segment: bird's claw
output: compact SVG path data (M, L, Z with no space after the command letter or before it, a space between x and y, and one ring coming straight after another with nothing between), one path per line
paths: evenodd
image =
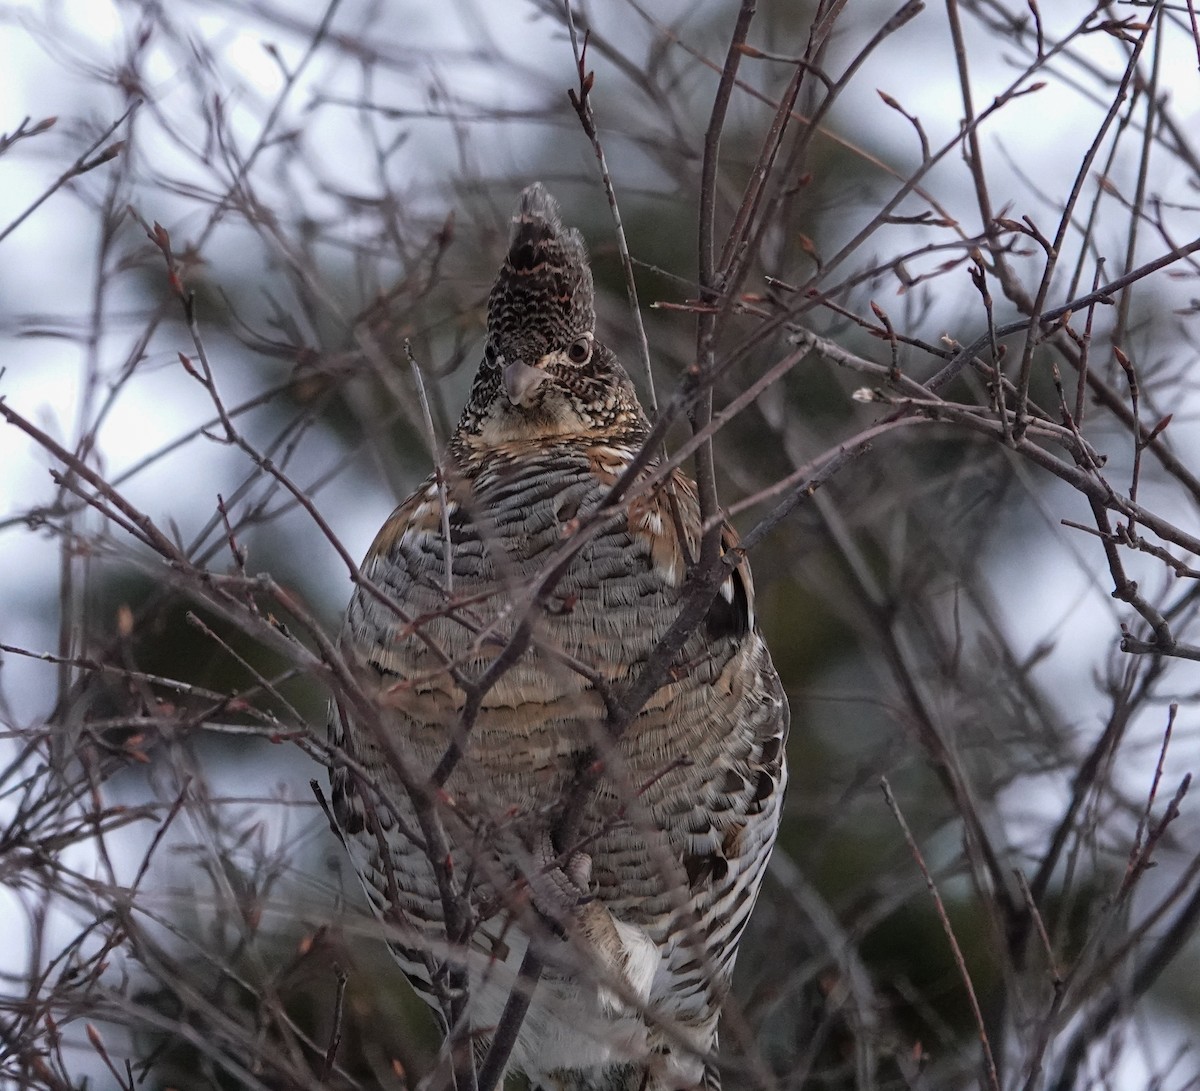
M602 1006L611 1011L625 1011L628 1006L622 995L635 997L641 1004L646 1001L659 955L656 948L643 929L619 921L600 898L590 892L592 861L587 853L575 852L562 864L547 834L534 849L536 874L530 881L534 909L559 939L572 941L601 981L607 978L624 983L615 990L603 984L598 988Z
M543 834L533 853L535 872L529 880L534 908L560 938L564 938L572 921L597 900L590 892L591 858L586 853L574 852L563 864L558 862L560 854L556 852L548 834Z

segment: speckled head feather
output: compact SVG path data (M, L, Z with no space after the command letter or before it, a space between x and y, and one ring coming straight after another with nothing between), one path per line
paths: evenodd
M488 336L491 349L508 362L519 361L531 366L547 352L595 329L594 290L583 239L577 230L563 228L556 202L539 182L524 189L514 215L508 253L489 296Z
M562 440L605 441L618 437L634 445L649 427L631 381L612 351L595 340L594 288L583 241L578 231L563 226L556 203L539 182L523 191L514 217L509 249L489 297L487 349L450 450L470 465L478 465L493 450L511 442Z

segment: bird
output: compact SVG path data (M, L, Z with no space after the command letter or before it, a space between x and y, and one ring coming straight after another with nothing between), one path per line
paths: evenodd
M544 1091L673 1091L718 1089L717 1026L741 936L758 894L779 826L787 778L788 701L756 620L751 570L732 527L721 526L722 584L668 663L659 687L634 711L622 705L680 615L696 569L703 531L697 489L691 478L646 446L652 426L616 354L597 337L593 280L582 235L563 225L556 200L537 182L523 190L512 221L508 249L488 298L486 344L464 410L435 472L390 515L369 548L347 610L339 645L364 697L334 699L330 719L332 817L399 964L448 1031L457 1009L481 1065L512 1004L519 1014L506 1064Z

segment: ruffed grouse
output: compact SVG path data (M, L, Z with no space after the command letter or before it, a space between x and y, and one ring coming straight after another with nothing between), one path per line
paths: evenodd
M592 281L581 236L562 226L554 199L537 183L524 191L514 218L510 247L489 299L486 351L438 480L431 477L390 516L369 550L345 623L342 646L375 695L374 718L335 707L330 738L345 756L332 771L333 812L374 908L392 926L388 941L411 982L445 1016L451 968L467 966L470 1028L478 1055L483 1056L531 942L541 969L509 1063L537 1087L570 1091L670 1091L718 1084L713 1060L719 1011L775 837L785 784L786 698L754 619L751 575L743 557L672 662L661 686L619 732L621 698L681 610L701 533L695 485L651 458L614 503L612 488L639 453L650 429L630 379L612 352L596 339ZM415 807L404 781L433 803L451 852L439 869L426 809ZM458 919L458 935L447 935L447 904Z

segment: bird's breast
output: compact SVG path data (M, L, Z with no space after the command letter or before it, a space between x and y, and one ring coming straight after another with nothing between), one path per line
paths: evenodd
M347 619L355 647L379 673L379 701L390 711L407 750L427 770L434 767L461 726L470 686L486 680L477 710L472 710L460 781L469 782L477 769L501 807L552 805L584 755L605 744L606 692L611 698L636 677L678 613L690 556L698 543L698 512L689 481L674 476L656 482L652 466L617 504L609 498L635 452L611 443L537 454L519 444L497 451L470 479L429 484L398 509L376 540L363 570L393 603L359 591ZM681 651L677 676L656 693L620 742L629 777L658 784L685 755L701 755L733 647L696 632Z

